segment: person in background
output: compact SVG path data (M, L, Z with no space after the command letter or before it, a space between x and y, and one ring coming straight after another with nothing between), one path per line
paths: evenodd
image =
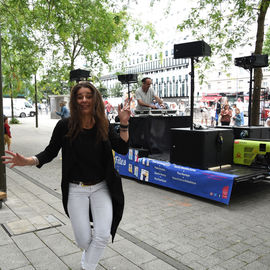
M70 113L67 107L66 106L66 101L61 101L63 102L60 102L61 111L59 112L55 111L57 115L58 115L63 119L68 118L70 115Z
M221 124L222 126L229 125L230 125L230 123L232 115L232 111L227 103L226 105L225 103L223 110L222 108L220 115L221 113Z
M234 123L234 119L236 112L236 108L237 108L236 104L233 104L231 108L232 112L232 117Z
M152 79L148 77L146 77L142 79L142 86L136 91L135 96L137 101L137 105L136 110L144 110L157 109L155 105L152 103L154 99L162 108L163 106L163 101L154 93L154 89L152 87L151 89Z
M205 125L207 126L208 122L208 115L209 117L208 112L209 114L208 110L207 105L205 102L201 102L200 104L201 120L201 122L202 126L204 121L205 121Z
M178 106L179 106L179 116L184 116L185 114L186 107L184 101L182 100L180 100L180 102Z
M5 146L7 143L8 151L10 151L11 143L11 136L10 127L8 123L8 117L4 116L4 140Z
M241 126L242 119L241 118L240 110L236 107L235 111L235 115L233 117L235 127L236 126Z
M265 122L265 127L270 127L270 112L268 112L266 121Z
M244 104L241 98L239 97L237 100L236 105L239 110L240 110L241 120L241 125L244 125Z
M218 126L219 118L221 111L221 103L219 99L216 104L216 126Z
M111 235L113 240L118 226L122 217L124 206L124 197L121 179L114 167L114 163L112 149L119 153L124 155L128 153L129 143L129 134L128 130L130 114L129 103L122 107L118 104L118 114L120 121L120 134L116 133L113 126L110 125L105 113L105 107L100 93L94 85L88 82L81 82L74 86L71 91L70 100L70 107L71 113L70 117L59 120L55 127L48 145L43 151L36 155L31 157L26 157L20 154L7 151L8 156L2 156L3 164L11 164L11 169L15 166L31 166L36 165L39 169L45 164L51 161L57 156L60 149L62 149L62 180L61 184L62 192L62 199L65 213L69 216L77 244L83 251L81 262L81 267L86 270L95 270ZM93 229L91 229L90 223L91 219L93 222Z
M211 127L213 127L215 126L216 115L216 111L215 106L213 103L210 110L211 125Z

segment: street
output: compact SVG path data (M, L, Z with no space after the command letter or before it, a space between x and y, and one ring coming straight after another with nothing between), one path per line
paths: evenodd
M125 196L125 212L114 243L110 243L97 270L134 270L138 269L151 270L193 269L200 270L237 270L241 269L250 270L264 270L270 269L270 213L269 209L270 193L270 185L267 181L251 185L243 184L234 188L230 204L225 205L185 193L163 188L129 179L123 179L123 184ZM69 220L65 215L62 207L60 183L61 179L61 151L55 160L39 169L35 167L17 167L13 169L7 168L7 192L8 198L0 211L0 270L66 269L79 270L79 263L82 252L75 244ZM21 125L11 125L12 140L11 149L26 156L31 156L40 152L48 144L52 130L58 120L49 119L47 115L41 115L39 119L39 128L35 128L35 117L20 118ZM31 222L38 217L45 217L55 221L40 229L31 230L25 226L25 220ZM8 223L13 223L14 227L9 226L11 231L7 232Z

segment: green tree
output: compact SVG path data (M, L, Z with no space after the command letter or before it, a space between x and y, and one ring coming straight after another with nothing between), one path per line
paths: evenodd
M108 98L109 97L108 90L106 87L101 86L99 87L98 88L98 89L100 92L103 98Z
M43 49L38 45L38 41L32 28L31 27L31 22L32 14L27 2L22 0L21 1L8 0L0 2L0 19L2 39L2 59L3 85L4 93L10 95L11 97L15 97L19 94L27 95L31 95L32 88L28 86L32 77L36 72L42 60L42 55ZM13 103L12 105L12 118L13 116Z
M269 27L267 32L266 35L264 44L263 49L263 54L268 54L270 57L270 27Z
M191 30L193 36L199 39L204 39L207 43L211 45L213 55L218 55L223 58L225 67L232 61L231 51L236 48L252 42L252 37L249 36L250 27L257 19L257 31L255 39L255 45L254 54L262 54L263 43L264 39L264 23L266 14L269 7L270 0L230 0L226 1L220 0L207 0L203 1L198 1L198 5L192 9L187 19L182 22L179 26L180 31ZM256 68L254 71L254 89L253 96L252 117L251 121L252 125L259 125L260 94L262 77L262 72L261 68ZM212 64L207 57L201 63L208 69ZM200 78L203 78L202 73Z
M123 9L117 9L113 1L99 0L60 0L56 1L36 0L34 7L34 13L40 15L36 17L35 24L42 33L45 33L48 43L51 47L51 64L54 65L61 63L63 67L67 68L69 71L74 69L76 65L76 60L78 60L86 59L87 64L93 71L101 62L108 63L108 57L110 52L113 47L120 44L124 48L129 35L126 26L129 17Z
M117 82L114 87L110 89L111 95L113 97L122 97L123 93L124 85L119 82Z

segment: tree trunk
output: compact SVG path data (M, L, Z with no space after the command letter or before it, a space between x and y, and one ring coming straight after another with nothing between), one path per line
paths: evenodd
M13 91L11 83L9 83L10 88L10 92L11 106L11 117L13 120L14 116L14 110L13 95Z
M262 69L260 68L255 68L254 73L254 83L253 96L253 100L251 116L251 125L255 126L259 125L260 111L260 95L261 91L262 73ZM258 15L257 24L257 33L256 37L255 54L262 54L263 43L264 39L264 26L265 18L269 5L270 0L261 0L261 3Z

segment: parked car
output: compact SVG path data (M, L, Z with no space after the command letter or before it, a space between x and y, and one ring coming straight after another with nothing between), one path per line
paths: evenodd
M19 117L23 118L29 116L33 117L34 115L35 117L35 109L26 99L22 98L13 98L13 107L14 117ZM12 116L11 103L11 98L3 98L3 111L4 115L8 116L8 117Z

